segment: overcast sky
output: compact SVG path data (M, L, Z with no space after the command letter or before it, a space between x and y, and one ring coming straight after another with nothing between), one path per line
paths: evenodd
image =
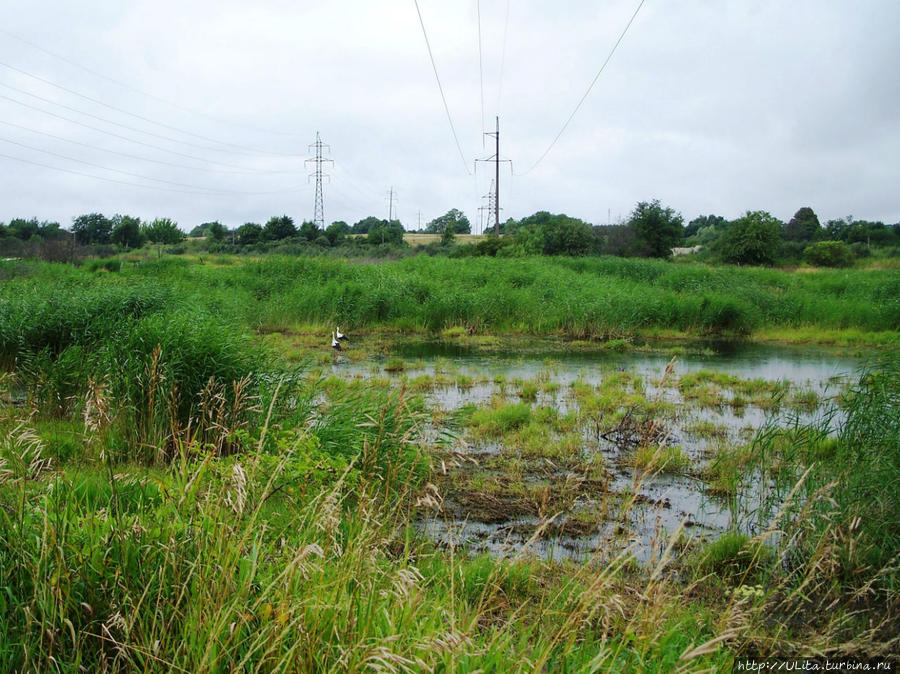
M331 149L324 194L326 222L388 216L388 191L395 190L394 212L409 230L457 207L477 226L494 167L473 160L493 155L493 139L481 136L500 117L501 156L513 163L500 168L501 219L524 217L539 210L565 213L598 225L627 216L637 202L656 198L690 218L711 213L733 218L748 210L767 210L786 221L800 206L811 206L823 221L842 216L900 222L900 3L895 0L646 0L620 45L559 140L539 162L587 90L637 7L640 0L532 1L512 0L418 1L461 151L451 132L413 0L318 2L299 0L113 0L85 2L0 0L0 221L33 216L70 225L73 217L87 212L173 218L186 230L214 218L231 227L285 213L299 222L313 217L314 189L305 160L318 132Z

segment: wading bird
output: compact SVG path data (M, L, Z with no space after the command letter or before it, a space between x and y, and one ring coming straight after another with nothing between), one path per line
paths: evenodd
M331 347L336 350L341 350L341 346L339 341L335 338L335 334L333 331L331 334L332 339L331 342Z
M347 339L346 335L342 334L339 327L336 327L336 337L338 341L346 341Z

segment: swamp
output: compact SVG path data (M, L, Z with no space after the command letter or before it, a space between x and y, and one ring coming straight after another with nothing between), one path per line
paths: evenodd
M0 668L11 671L471 671L722 670L740 656L895 658L900 646L900 413L900 280L894 270L791 272L614 259L412 259L378 265L314 259L124 258L113 268L11 261L0 265ZM329 336L339 325L348 338L335 350Z

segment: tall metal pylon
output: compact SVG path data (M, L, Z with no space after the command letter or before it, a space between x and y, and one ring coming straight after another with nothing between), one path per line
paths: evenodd
M480 219L479 234L484 232L485 211L487 214L487 220L489 223L492 215L495 220L495 228L498 233L500 228L497 226L499 209L496 206L496 194L495 181L492 179L488 194L482 196L482 199L487 199L487 205L479 207Z
M321 142L319 132L317 132L315 143L308 146L311 152L315 147L315 156L306 160L305 163L314 162L315 166L314 171L308 175L308 180L314 176L316 180L314 212L313 221L317 228L324 230L324 202L322 186L323 178L330 179L328 175L323 173L322 167L323 163L329 162L333 165L333 160L327 158L323 158L323 147L330 151L330 146Z
M495 230L495 234L499 237L500 233L499 213L500 209L499 188L500 183L499 178L499 163L508 161L511 165L511 160L504 160L500 159L500 140L499 115L496 118L496 132L487 132L483 135L494 137L496 142L495 147L495 155L486 159L476 159L476 171L478 161L487 161L495 163L495 176L492 183L493 201L493 210Z
M388 223L392 222L394 218L394 210L393 206L394 202L394 190L392 185L390 188L388 197L389 201L389 214Z

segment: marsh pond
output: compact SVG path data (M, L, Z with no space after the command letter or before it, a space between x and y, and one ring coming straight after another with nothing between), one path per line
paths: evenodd
M841 397L861 362L857 357L804 348L725 343L633 351L570 349L552 340L534 340L507 350L497 343L485 348L444 341L397 342L384 354L355 361L351 356L355 344L325 367L326 374L348 380L382 380L424 397L431 415L427 430L433 475L420 504L418 527L439 544L501 556L532 554L551 559L603 559L626 550L640 562L653 562L667 546L676 551L690 540L705 541L735 527L752 535L768 523L772 484L753 442L763 433L807 426L836 430L842 420Z

